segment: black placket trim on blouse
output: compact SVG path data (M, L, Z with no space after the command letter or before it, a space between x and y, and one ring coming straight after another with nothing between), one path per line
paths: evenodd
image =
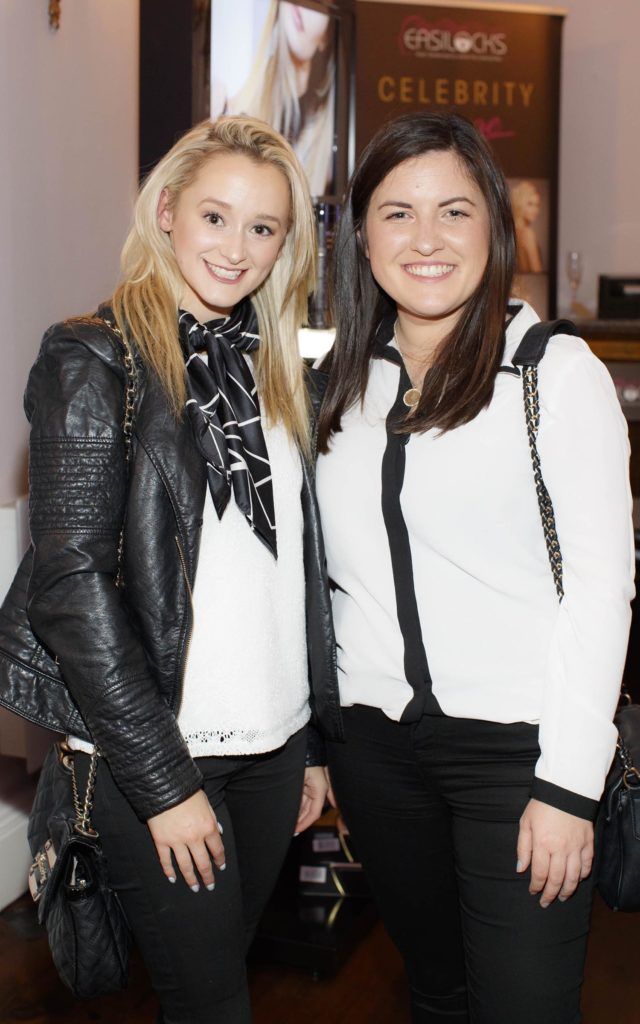
M398 365L400 372L397 395L386 420L386 446L382 461L381 478L381 505L389 546L395 590L397 616L404 643L404 669L406 678L415 693L405 708L400 720L404 723L416 722L423 714L443 715L443 713L433 692L432 683L416 599L411 548L408 531L401 507L401 497L406 465L406 447L412 435L396 433L396 428L407 412L403 399L405 392L413 386L404 366L400 353L388 344L377 346L373 355Z
M400 372L396 398L386 420L387 441L382 463L381 481L382 485L381 505L389 546L395 590L397 616L404 643L404 669L406 678L415 693L405 708L400 720L404 723L416 722L423 714L444 715L434 693L416 599L412 557L408 531L402 511L401 499L406 463L406 447L412 435L396 433L396 427L408 412L403 400L404 392L413 387L398 349L388 343L393 336L395 315L382 319L378 329L372 355L397 365ZM505 331L512 319L520 310L520 305L509 303Z

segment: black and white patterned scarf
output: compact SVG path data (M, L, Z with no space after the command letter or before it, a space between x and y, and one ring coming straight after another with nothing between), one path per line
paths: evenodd
M259 345L257 318L250 300L244 300L229 317L202 324L189 312L179 310L179 334L187 371L187 410L197 447L206 462L209 488L217 514L221 518L233 493L237 506L245 516L250 527L277 559L275 512L271 470L264 434L256 385L243 353L254 351ZM206 361L198 354L206 352Z

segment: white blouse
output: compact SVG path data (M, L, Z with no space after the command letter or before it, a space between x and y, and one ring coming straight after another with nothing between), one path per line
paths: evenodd
M565 596L558 604L539 514L525 423L521 377L508 373L498 373L492 402L473 421L439 436L435 430L409 436L401 505L409 535L417 605L435 696L445 715L494 721L539 723L540 758L535 769L537 778L595 801L600 795L617 739L612 717L616 706L627 645L635 563L628 468L629 448L626 425L609 373L581 339L559 334L551 339L539 369L541 417L538 441L543 476L554 505L563 563ZM364 704L381 709L397 721L414 693L405 676L388 539L381 510L381 464L386 445L385 419L395 399L399 381L399 367L378 358L372 364L364 406L356 405L345 415L328 454L318 458L317 483L330 576L336 585L333 600L342 705ZM509 364L526 329L539 319L525 302L508 327L503 364Z

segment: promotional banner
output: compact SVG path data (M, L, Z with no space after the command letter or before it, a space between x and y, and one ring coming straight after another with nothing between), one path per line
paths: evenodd
M389 119L409 111L455 111L473 121L494 149L510 185L518 245L518 268L517 293L531 303L543 319L555 313L559 88L562 14L545 9L494 7L391 3L362 0L357 5L356 40L356 146L358 154L381 125Z

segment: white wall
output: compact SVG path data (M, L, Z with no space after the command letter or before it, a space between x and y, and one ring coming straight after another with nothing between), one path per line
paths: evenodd
M565 270L566 251L575 248L583 253L585 273L577 298L595 311L599 273L640 275L640 207L638 200L640 173L640 64L638 46L640 34L640 0L562 0L557 6L567 11L564 29L561 104L559 263L559 306L569 306L570 296ZM514 0L514 4L526 6L529 0Z
M0 7L0 436L0 505L24 492L27 429L22 408L22 391L44 329L57 318L90 310L111 292L117 278L119 252L127 229L137 178L139 0L63 0L60 30L49 30L46 0L2 0Z

